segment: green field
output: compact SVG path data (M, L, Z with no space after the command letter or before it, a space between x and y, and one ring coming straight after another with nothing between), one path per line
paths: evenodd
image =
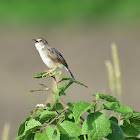
M140 11L139 4L140 6L140 1L131 1L129 0L125 1L119 0L115 1L109 0L108 1L102 0L76 0L78 1L72 0L68 1L64 0L40 0L42 1L32 0L28 1L26 0L22 1L12 0L13 1L8 0L6 1L1 1L0 4L0 18L1 16L0 24L8 25L25 24L47 24L61 24L65 22L70 22L87 23L89 22L98 23L102 21L105 22L126 22L139 21L140 19Z

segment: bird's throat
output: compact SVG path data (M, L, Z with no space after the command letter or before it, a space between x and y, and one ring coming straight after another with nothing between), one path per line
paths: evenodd
M45 46L38 43L35 43L35 46L38 51L41 52L42 50Z

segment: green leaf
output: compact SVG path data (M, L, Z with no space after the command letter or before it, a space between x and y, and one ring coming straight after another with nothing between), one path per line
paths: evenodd
M48 126L46 129L46 133L45 133L47 136L48 140L52 140L53 132L54 134L54 129L52 127Z
M54 140L60 140L60 133L58 129L56 129L57 133L56 136Z
M69 109L69 113L68 111L65 116L66 117L70 119L73 119L73 111L72 113ZM74 122L74 121L73 120L73 122Z
M43 126L42 125L40 122L33 119L31 120L29 120L29 121L25 127L25 133L32 131L32 132L36 129Z
M120 103L120 108L117 102L110 102L112 103L108 103L104 105L104 109L108 110L112 110L121 114L123 114L132 113L133 111L131 108L125 105L121 105Z
M112 116L108 119L112 121L113 121L118 124L118 119L116 117Z
M99 112L95 112L97 113L92 113L87 116L82 126L82 134L87 134L88 136L88 140L97 140L107 136L108 134L112 132L110 128L111 125L109 120L108 120L107 116L106 116L103 114Z
M136 121L132 120L126 119L128 120L124 120L124 122L122 126L121 127L124 133L127 137L135 137L139 135L140 133L139 129L140 127L140 121L134 120Z
M57 128L53 128L49 126L47 126L46 131L46 133L40 134L41 133L36 133L34 140L56 140L60 140L60 133L58 129ZM53 139L54 135L55 135L54 132L54 131L58 132L56 133L56 137Z
M89 87L84 84L78 81L73 81L76 83L87 88Z
M18 132L18 136L22 135L24 133L25 129L25 127L26 121L20 125Z
M62 137L59 139L64 140L78 140L78 136L80 136L82 131L81 132L81 128L79 126L72 122L68 121L63 121L63 122L58 124L57 126L61 134L60 136Z
M57 117L57 112L56 111L52 111L44 110L42 113L41 111L39 115L40 121L47 122L51 119L53 119L56 115Z
M56 106L56 110L63 110L64 108L62 104L61 103L57 103Z
M97 101L98 99L99 101L100 96L98 92L95 96Z
M23 134L25 130L25 126L27 123L31 118L31 116L27 118L25 122L21 124L18 130L18 136L22 135ZM32 114L31 113L31 115L32 115Z
M89 87L84 84L80 82L75 80L72 78L62 78L62 80L58 82L61 82L67 80L73 81L73 82L85 87Z
M55 93L55 102L57 102L59 98L59 96L61 93L65 93L63 92L74 82L72 81L68 82L70 83L62 84Z
M74 106L73 115L76 123L80 123L80 118L82 114L86 112L86 111L90 109L91 106L92 105L86 102L78 102L74 104Z
M55 70L52 75L51 73L49 76L49 74L44 76L45 77L52 77L56 75L61 75L63 73L60 71L56 72ZM46 72L40 73L35 75L34 78L42 78L42 76L46 73L50 71L48 71Z
M67 104L69 108L69 110L66 114L66 117L70 118L68 119L73 119L73 115L74 103L68 102Z
M140 113L136 112L137 113L133 112L135 113L128 113L123 115L122 118L123 119L139 119L140 121Z
M103 99L109 102L118 102L119 104L119 101L114 97L109 95L96 93L98 94L100 99ZM96 94L93 94L93 96L96 96Z
M139 135L140 133L140 120L134 119L130 119L130 121L131 125L139 131Z
M125 140L125 137L123 132L119 125L113 121L110 120L111 124L111 127L112 133L107 136L106 138L109 140Z
M126 137L125 140L140 140L140 138L134 137Z
M33 119L31 120L29 120L25 126L25 130L23 134L17 137L16 140L23 140L25 138L26 139L30 133L31 134L32 132L36 132L34 131L36 130L40 127L42 127L42 124L40 122Z
M69 106L69 110L73 112L74 107L74 103L68 102L67 105Z
M73 78L64 78L63 76L62 80L58 81L61 82L67 80L72 80L73 82Z
M34 139L35 140L50 140L48 139L47 138L46 133L42 134L40 133L36 133ZM51 140L52 140L52 139L51 138Z
M25 135L25 140L33 140L35 135L35 133L31 133L26 137Z

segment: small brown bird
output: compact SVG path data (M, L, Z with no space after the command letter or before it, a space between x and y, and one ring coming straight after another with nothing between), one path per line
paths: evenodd
M36 38L38 39L33 39L35 43L35 46L39 53L43 61L51 70L47 73L45 75L52 73L57 69L65 67L64 68L68 71L69 71L70 74L73 79L75 80L75 79L71 71L70 70L66 61L60 52L54 48L49 45L47 41L43 38Z

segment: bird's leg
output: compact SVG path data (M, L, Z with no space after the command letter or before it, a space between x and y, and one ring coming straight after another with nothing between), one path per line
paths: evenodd
M56 69L56 68L52 68L54 69L51 69L46 73L41 76L44 77L46 75L54 74L53 73Z

